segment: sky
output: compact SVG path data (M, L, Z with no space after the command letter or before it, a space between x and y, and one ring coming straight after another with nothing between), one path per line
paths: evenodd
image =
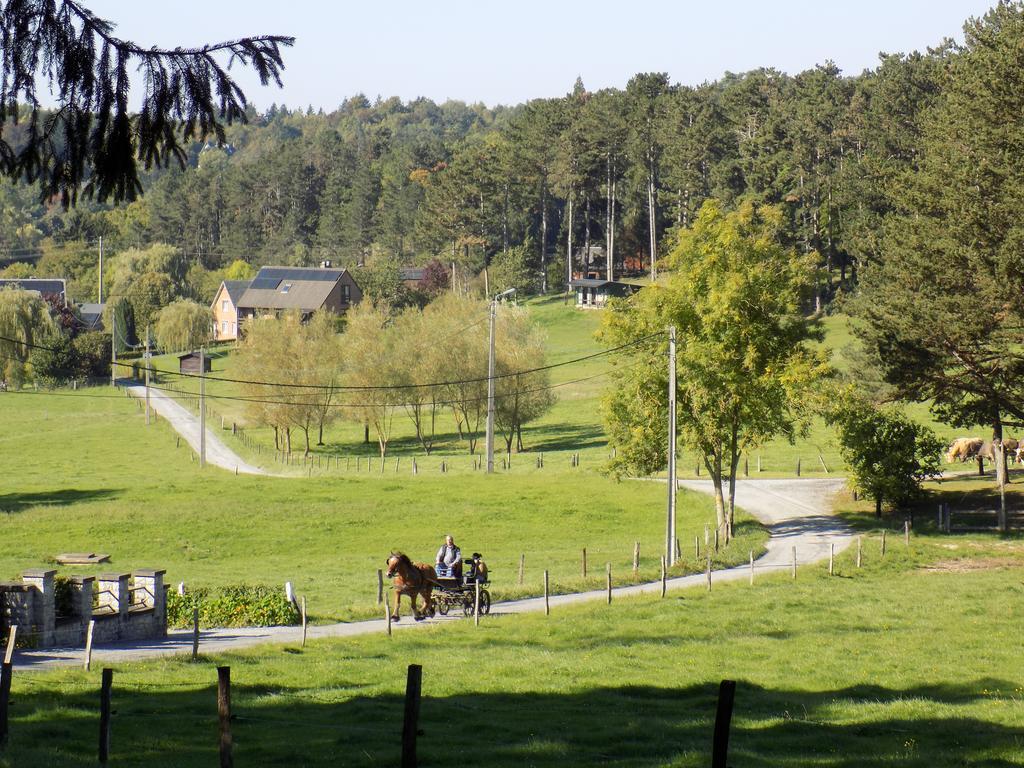
M498 3L487 0L382 0L354 3L344 0L178 0L166 4L143 0L83 0L95 14L117 24L116 35L144 46L188 46L259 34L294 35L296 46L285 51L284 88L261 88L256 78L240 72L238 79L252 104L262 111L273 103L332 110L350 96L447 99L509 105L533 98L562 96L580 76L588 90L624 86L635 72L668 72L671 82L691 85L763 66L794 74L830 59L849 75L876 66L879 52L923 50L947 37L961 40L964 20L983 14L996 0L788 0L779 3L762 0L618 0L520 0Z

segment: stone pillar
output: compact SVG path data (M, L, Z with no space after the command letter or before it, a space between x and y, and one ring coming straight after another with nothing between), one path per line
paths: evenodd
M97 579L98 591L98 609L108 615L118 615L123 617L127 615L130 605L129 581L130 575L126 573L109 573L99 575Z
M134 578L135 594L137 603L153 610L153 616L154 622L161 635L166 635L166 588L164 581L165 570L142 569L134 572Z
M95 581L95 576L75 575L70 578L74 595L73 605L74 615L80 619L83 624L87 624L92 618L93 594L93 588Z
M55 580L56 570L38 569L23 571L22 578L23 583L33 588L36 592L34 602L32 621L37 634L36 643L40 648L54 645L54 635L56 615L55 602Z
M36 591L33 587L23 583L15 582L1 582L0 587L0 609L3 613L3 619L2 624L7 628L16 624L27 633L31 630ZM6 633L0 639L0 643L6 642Z

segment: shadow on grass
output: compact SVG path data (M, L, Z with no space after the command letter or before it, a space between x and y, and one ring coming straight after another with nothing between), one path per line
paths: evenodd
M575 451L607 445L607 436L600 425L582 425L562 423L546 425L525 430L524 440L527 451L533 452L544 451Z
M422 766L480 763L489 766L704 766L708 765L718 681L676 689L641 687L598 688L569 693L499 693L472 691L450 696L431 695L443 670L425 670L418 752ZM963 707L988 699L987 691L1013 692L1014 683L993 679L904 689L865 685L826 691L776 690L739 681L732 726L730 764L746 766L830 766L845 768L882 765L941 766L980 764L997 768L1022 764L1017 729L962 712ZM399 762L403 700L398 694L366 695L363 681L338 679L328 688L249 686L244 683L248 662L234 659L232 696L235 755L238 765L368 766L395 765ZM183 687L121 683L115 674L113 694L112 761L121 766L194 766L214 764L217 752L216 687ZM59 694L32 683L14 692L9 747L0 759L10 765L78 766L92 764L96 750L97 683L88 685L69 683ZM552 686L572 685L552 670ZM954 705L961 710L943 717L936 709ZM395 684L404 681L404 669L394 668ZM918 717L908 713L907 701L924 714ZM838 710L844 722L828 719ZM330 703L331 696L354 698Z
M65 506L78 503L112 499L118 497L124 489L99 488L101 489L63 489L50 491L30 492L19 492L4 494L0 494L0 512L20 512L36 506Z

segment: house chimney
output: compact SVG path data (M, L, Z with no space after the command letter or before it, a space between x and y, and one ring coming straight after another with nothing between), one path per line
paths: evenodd
M320 264L321 268L326 269L328 269L332 267L332 262L329 260L323 260Z

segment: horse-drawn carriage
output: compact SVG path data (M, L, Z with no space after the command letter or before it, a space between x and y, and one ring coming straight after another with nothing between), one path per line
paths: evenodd
M475 553L459 567L433 566L423 563L413 563L405 553L392 552L387 561L387 577L394 579L394 606L391 616L391 621L398 621L400 600L403 595L408 596L416 621L438 613L445 615L461 606L466 617L474 613L478 584L480 597L479 609L481 614L489 613L491 602L490 594L486 587L489 582L488 570L479 553ZM417 607L417 598L422 598L424 605L422 613Z
M461 607L465 616L473 615L476 599L476 584L480 585L480 601L479 610L482 615L490 612L490 595L484 585L489 584L487 569L478 553L474 553L473 557L465 562L462 570L456 567L436 566L437 584L433 597L433 607L443 616L448 614L450 610Z

